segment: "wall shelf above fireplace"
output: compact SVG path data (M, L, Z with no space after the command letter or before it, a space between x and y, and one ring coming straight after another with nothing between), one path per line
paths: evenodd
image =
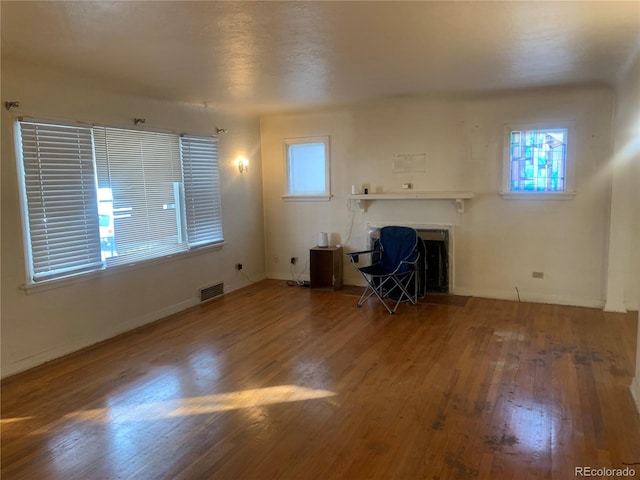
M474 193L469 191L440 191L438 192L432 191L430 192L418 192L384 193L360 194L350 195L349 199L357 201L360 208L366 211L372 201L405 200L453 200L457 203L458 213L464 213L464 200L473 198Z

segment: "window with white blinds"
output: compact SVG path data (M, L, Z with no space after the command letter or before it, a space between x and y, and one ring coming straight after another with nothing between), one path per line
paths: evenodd
M19 120L19 128L23 163L27 234L30 239L29 257L32 282L169 255L195 247L223 241L217 150L217 140L211 137L181 136L176 134L98 126L84 127Z
M30 122L22 121L19 130L28 223L28 236L30 268L33 282L101 267L101 256L91 128Z
M180 141L184 185L185 211L189 246L196 246L223 241L221 216L220 185L217 162L212 162L212 159L217 159L217 141L213 138L208 138L189 136L181 136Z
M94 134L96 161L101 202L111 201L114 226L114 235L115 254L105 259L108 265L127 263L171 254L188 249L182 231L180 187L181 181L179 142L177 135L172 134L105 127L94 127Z

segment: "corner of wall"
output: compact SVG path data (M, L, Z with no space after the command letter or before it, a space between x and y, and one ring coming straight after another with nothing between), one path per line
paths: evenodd
M640 382L637 376L632 382L629 388L632 396L634 400L634 401L639 414L640 412Z
M617 301L612 301L611 299L607 299L603 309L606 312L610 312L627 313L624 302L621 301L621 299Z

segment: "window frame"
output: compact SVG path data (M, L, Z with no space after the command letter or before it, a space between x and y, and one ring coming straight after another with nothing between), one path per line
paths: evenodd
M220 160L217 147L218 137L214 135L187 135L193 138L210 139L215 145L214 168L217 173L218 191L214 193L218 202L219 218L219 225L220 239L209 242L193 244L186 243L186 249L143 259L138 259L120 264L110 265L104 260L94 268L89 268L68 274L62 273L55 273L45 279L36 279L35 275L31 239L29 200L26 183L21 122L51 125L65 127L78 127L92 129L91 133L95 188L96 198L98 191L98 170L96 164L96 156L93 129L106 127L127 130L139 130L143 132L171 134L176 136L179 142L185 134L180 134L173 131L125 127L119 125L82 122L52 117L48 118L29 116L15 116L12 120L14 132L14 144L15 160L17 164L17 177L19 197L19 206L22 228L22 240L24 256L25 282L20 288L27 293L40 291L80 282L90 278L98 278L127 269L142 267L158 263L163 263L179 256L190 256L222 248L225 244L223 232L221 189L220 184ZM181 188L182 192L181 198L184 202L184 188ZM181 171L181 183L184 184L184 177ZM178 162L182 163L182 153ZM87 223L88 228L93 224ZM184 230L188 229L185 223Z
M521 123L505 124L503 131L503 146L502 189L500 193L503 199L513 199L517 200L526 199L551 200L569 200L574 198L576 194L574 187L575 165L575 121L551 121L542 123ZM512 190L511 173L511 153L510 148L511 140L511 133L514 131L533 130L554 130L557 129L563 129L567 131L565 163L565 170L564 191L528 191Z
M332 198L331 189L331 161L330 136L311 136L309 137L286 138L283 142L284 158L284 194L280 197L286 201L328 201ZM316 144L320 143L324 145L325 188L323 193L292 193L289 188L290 183L289 174L290 157L289 152L290 145Z

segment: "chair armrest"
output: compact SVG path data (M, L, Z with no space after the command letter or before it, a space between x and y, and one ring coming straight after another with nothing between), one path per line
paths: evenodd
M367 254L379 252L379 250L369 250L365 251L360 251L356 252L344 253L345 256L357 256L363 254Z
M347 253L343 254L350 257L350 262L354 264L360 263L359 262L359 255L368 254L379 253L379 250L369 250L365 251L360 251Z

